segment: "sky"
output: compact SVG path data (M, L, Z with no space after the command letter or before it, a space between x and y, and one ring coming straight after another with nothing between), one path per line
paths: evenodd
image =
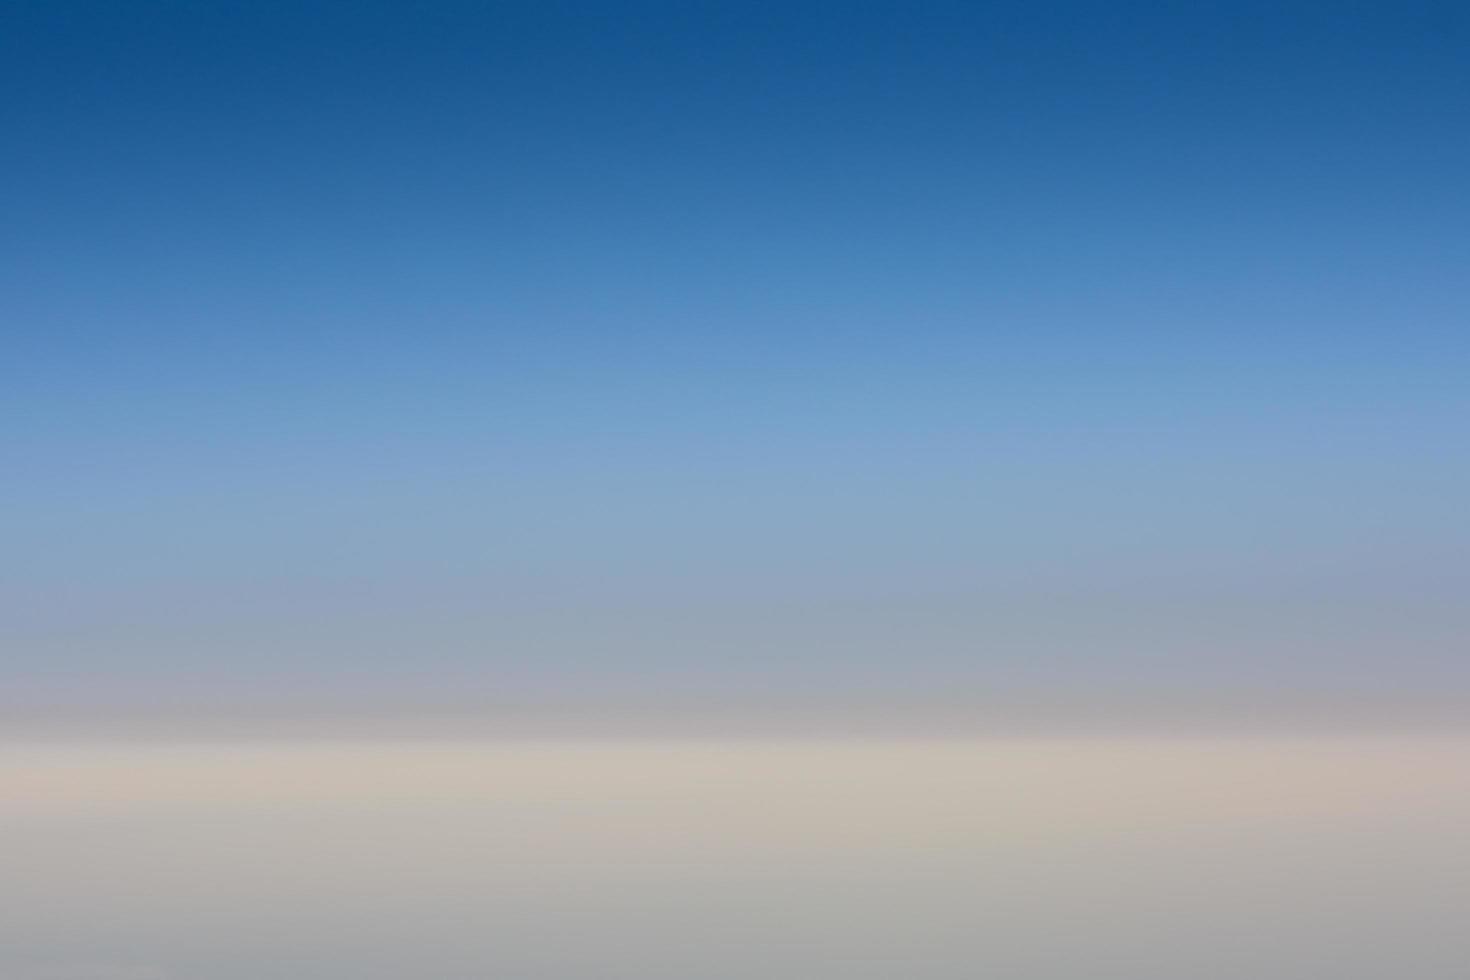
M1470 407L1466 228L1470 223L1470 9L1454 3L748 2L11 2L0 10L0 708L93 716L178 709L379 712L620 703L1045 706L1382 705L1409 715L1469 702Z

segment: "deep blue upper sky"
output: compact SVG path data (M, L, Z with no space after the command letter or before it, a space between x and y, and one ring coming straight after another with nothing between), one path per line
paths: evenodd
M1470 198L1470 7L1448 3L447 3L11 3L0 8L0 431L8 467L0 580L15 585L22 681L45 688L205 677L270 686L282 675L404 677L404 648L480 685L584 684L634 668L692 680L842 676L932 680L1083 676L1083 685L1185 677L1439 684L1457 671L1444 643L1465 625L1446 601L1462 583L1469 404L1465 277ZM529 607L596 622L585 635L516 619ZM862 612L825 606L833 594L868 596ZM1261 662L1232 675L1241 648Z

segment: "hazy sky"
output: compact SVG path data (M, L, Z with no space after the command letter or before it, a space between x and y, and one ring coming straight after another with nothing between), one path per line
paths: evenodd
M170 699L341 702L717 697L1149 698L1159 696L1468 697L1470 414L1466 228L1470 226L1470 10L1458 3L371 2L104 3L6 3L0 13L0 697L15 702L122 706Z

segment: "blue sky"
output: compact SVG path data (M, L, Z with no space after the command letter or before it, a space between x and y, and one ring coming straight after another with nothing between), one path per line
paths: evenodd
M794 3L8 3L1 12L0 433L9 476L0 486L7 689L20 698L112 704L178 697L254 700L725 695L1170 696L1234 690L1362 696L1463 692L1470 419L1465 292L1470 18L1459 4Z

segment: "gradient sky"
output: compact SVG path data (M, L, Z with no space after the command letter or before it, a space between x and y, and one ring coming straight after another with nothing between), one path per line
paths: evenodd
M1469 521L1470 10L1458 3L435 2L10 2L0 6L0 691L5 703L124 705L169 701L388 703L622 697L1220 697L1470 698Z

